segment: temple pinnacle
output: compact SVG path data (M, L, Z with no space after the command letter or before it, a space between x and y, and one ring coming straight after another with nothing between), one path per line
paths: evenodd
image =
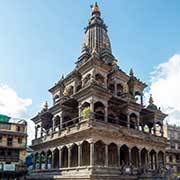
M98 5L96 1L95 3L92 7L92 15L95 14L99 14L100 16L100 10Z

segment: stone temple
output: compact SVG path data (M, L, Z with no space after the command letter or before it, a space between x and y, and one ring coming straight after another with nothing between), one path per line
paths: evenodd
M48 179L65 180L94 180L98 179L105 180L145 179L162 178L165 165L165 149L167 144L166 140L163 136L163 121L166 116L153 102L152 95L146 108L143 104L143 92L147 85L139 80L134 74L131 68L129 75L122 71L118 65L116 60L112 53L111 44L107 32L107 27L102 18L100 10L96 2L92 8L91 16L85 31L85 36L81 54L77 60L74 70L64 77L64 76L49 90L53 98L53 107L48 107L47 102L42 110L32 119L35 124L35 138L32 142L31 148L34 150L33 159L34 162L33 169L28 178L32 180L39 179L44 180Z

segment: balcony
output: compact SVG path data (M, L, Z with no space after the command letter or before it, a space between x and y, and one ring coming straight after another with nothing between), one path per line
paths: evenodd
M102 130L113 133L121 133L121 134L137 138L144 139L167 144L166 143L166 138L142 131L137 128L132 128L125 126L120 125L117 121L107 122L96 118L96 117L100 118L95 113L91 113L89 117L88 118L78 117L75 118L64 123L60 126L53 128L47 130L42 132L42 136L32 141L32 145L36 145L62 137L76 133L78 132L76 131L82 131L90 129L95 129Z

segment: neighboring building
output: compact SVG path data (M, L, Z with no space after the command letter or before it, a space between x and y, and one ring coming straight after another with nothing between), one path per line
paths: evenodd
M168 169L171 168L172 168L175 173L180 173L180 127L175 126L167 124L164 127L165 135L167 138L168 142L168 146L166 150L166 165Z
M24 163L26 155L27 134L27 124L25 121L14 119L15 120L10 120L10 118L6 116L2 115L0 115L0 177L1 179L16 178L22 178L25 176L26 172L26 167Z
M69 74L65 78L64 76L49 90L53 97L53 106L49 108L46 102L44 109L32 119L35 123L36 129L35 138L32 142L31 148L34 150L34 169L28 179L39 179L43 180L47 179L66 180L80 179L84 180L93 179L109 180L136 179L152 179L152 175L161 178L162 172L165 165L165 149L167 145L166 138L163 137L163 120L166 116L163 112L154 105L152 97L150 97L149 104L146 109L143 104L143 90L147 85L136 78L131 69L129 76L118 67L117 62L113 55L109 38L107 32L107 27L104 23L101 17L101 13L96 2L92 9L91 17L85 30L85 37L81 54L76 63L76 68Z

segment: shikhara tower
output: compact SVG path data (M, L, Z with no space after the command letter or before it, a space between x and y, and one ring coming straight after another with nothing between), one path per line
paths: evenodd
M163 119L167 116L163 113L154 104L151 96L148 107L143 106L143 91L146 86L146 84L137 79L131 68L129 76L118 67L117 62L112 53L111 44L107 32L107 27L101 17L101 12L96 2L92 8L91 17L85 30L85 37L83 43L82 51L76 63L75 69L65 77L64 76L49 90L53 98L53 106L48 108L47 102L42 111L32 119L35 123L36 127L36 131L35 138L32 142L32 147L34 150L34 167L29 179L84 179L95 179L99 178L109 180L113 178L117 180L124 179L141 179L146 178L152 179L152 174L161 177L162 168L165 164L165 154L166 140L163 136Z

